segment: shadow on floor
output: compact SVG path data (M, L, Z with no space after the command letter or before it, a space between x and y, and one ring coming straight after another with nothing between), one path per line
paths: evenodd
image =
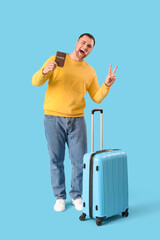
M65 206L66 210L67 210L73 207L72 203L70 203L72 202L68 200L65 202Z
M159 213L160 215L160 200L157 199L157 200L150 201L142 203L136 204L131 204L129 207L129 216L127 217L122 217L121 215L117 215L109 218L105 218L102 223L102 225L106 225L114 223L118 221L123 221L123 219L130 220L128 219L133 219L141 216L144 217L148 217L155 214ZM85 221L90 220L92 220L88 217L85 220ZM95 219L94 219L92 219L93 222L94 220L96 225L96 221Z
M144 216L148 217L146 216L154 215L154 214L159 212L160 215L160 199L154 199L156 200L140 203L141 204L136 203L138 204L132 204L130 207L130 215L132 218L136 218L141 216L145 217Z

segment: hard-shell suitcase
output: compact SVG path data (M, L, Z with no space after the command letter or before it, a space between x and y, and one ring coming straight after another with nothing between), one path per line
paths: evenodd
M108 218L115 215L120 214L127 217L128 215L128 182L127 159L127 154L119 149L109 149L103 150L103 109L93 109L92 112L92 152L84 155L83 162L83 193L82 197L83 201L83 207L82 214L79 219L82 221L88 216L96 219L96 223L99 227L101 225L104 218ZM94 111L101 111L101 151L94 152Z

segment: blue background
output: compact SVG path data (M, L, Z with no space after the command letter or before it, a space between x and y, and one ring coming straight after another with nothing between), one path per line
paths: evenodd
M159 93L160 84L159 73L160 40L159 27L160 22L159 11L160 5L158 0L146 1L141 0L127 1L83 1L47 1L14 1L2 2L0 18L1 26L1 92L0 96L1 106L1 126L0 197L0 239L53 239L57 238L62 239L96 239L102 237L108 239L152 239L158 239L160 235L159 229L160 217L160 192L159 188L160 176L159 141L160 131L159 124L160 120L159 109L160 98ZM129 196L130 214L128 218L114 217L105 221L102 227L97 227L94 220L79 222L79 214L70 203L69 193L66 202L66 211L62 213L53 212L54 198L50 182L50 173L49 158L43 124L43 103L47 84L37 88L31 85L32 76L50 56L55 54L57 50L70 53L74 50L77 39L83 32L89 32L95 36L96 44L92 52L85 60L95 68L98 78L99 84L102 85L108 73L109 65L118 66L116 74L117 78L106 99L99 105L93 102L87 93L86 100L85 118L87 123L88 147L90 151L91 139L91 109L99 107L104 109L104 148L120 148L127 152L128 158L129 186ZM65 161L66 183L67 193L70 189L71 167L67 149ZM96 150L99 149L99 117L97 113L95 119L97 127L95 129L96 138L95 140Z

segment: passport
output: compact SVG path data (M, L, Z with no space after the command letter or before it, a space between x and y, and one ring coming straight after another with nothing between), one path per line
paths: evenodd
M59 67L63 67L65 62L66 54L67 53L57 51L55 60Z

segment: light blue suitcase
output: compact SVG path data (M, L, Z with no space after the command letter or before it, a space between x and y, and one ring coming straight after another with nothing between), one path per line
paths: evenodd
M94 152L94 112L99 111L101 112L101 149L103 149L103 109L93 109L92 112L92 152L84 155L83 164L83 193L82 197L83 201L83 206L82 215L78 218L83 222L87 216L96 219L96 223L99 227L101 225L104 218L108 218L115 215L120 214L127 217L128 215L128 180L127 161L127 157L126 153L118 149L108 149Z

